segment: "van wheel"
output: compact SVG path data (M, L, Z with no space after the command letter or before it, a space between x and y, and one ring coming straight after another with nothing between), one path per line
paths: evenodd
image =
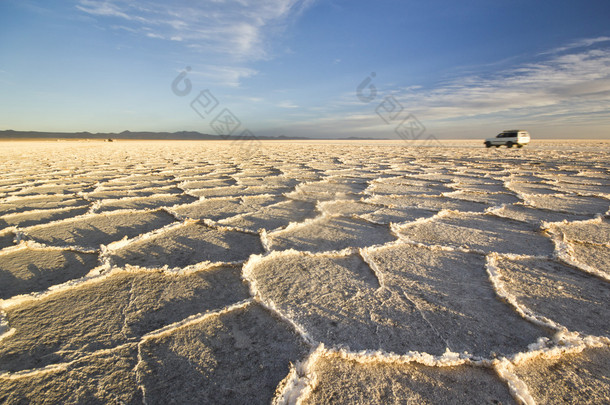
M512 142L509 142L506 144L507 148L512 148L513 144Z
M517 144L518 149L519 148L522 148L524 146L521 144Z
M492 146L490 142L485 142L485 146L486 148L490 148Z

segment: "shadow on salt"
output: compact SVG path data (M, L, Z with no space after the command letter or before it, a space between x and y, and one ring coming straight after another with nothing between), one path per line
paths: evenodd
M145 390L147 403L271 403L278 385L289 373L290 365L302 359L310 349L297 333L288 325L258 304L248 303L239 308L203 317L200 321L176 329L167 334L145 338L140 345L142 362L138 366L140 380Z
M98 254L82 253L68 250L22 247L0 254L0 299L6 299L16 295L42 291L54 285L82 277L98 265Z
M394 195L373 195L365 201L376 204L382 204L390 207L409 208L418 208L432 210L452 210L470 212L483 212L492 206L490 204L474 201L462 200L445 196L426 196Z
M206 219L217 220L229 217L250 211L245 206L240 203L239 197L220 197L218 198L212 198L173 208L173 212L177 213L179 216L197 220L202 219Z
M7 229L0 231L0 249L2 249L13 246L15 245L14 241L16 236L14 230L10 229Z
M287 200L276 204L260 207L257 211L231 217L220 221L221 224L233 226L254 231L261 229L269 231L285 227L292 222L298 222L313 218L319 214L314 203L305 201L291 200Z
M316 252L339 250L352 247L362 247L383 244L396 239L387 225L374 224L359 218L347 218L339 216L324 216L298 223L294 223L285 229L268 234L268 246L273 250L284 250L291 249Z
M506 205L493 211L494 215L539 225L543 222L560 222L565 220L572 221L590 219L595 215L593 214L579 214L553 211L549 210L536 208L525 205L522 203Z
M610 299L610 285L601 281L597 277L583 272L573 267L551 260L524 258L511 260L505 258L497 260L496 265L505 289L512 295L516 297L517 301L537 314L541 315L566 328L570 331L577 331L585 335L605 336L610 338L610 314L605 308Z
M72 219L68 219L48 224L34 226L23 230L27 237L37 242L55 246L76 246L86 249L95 249L126 237L130 238L165 226L176 221L173 217L164 210L141 212L127 212L105 213L93 215L86 215Z
M117 200L110 200L102 201L97 210L97 212L104 212L116 210L127 209L135 210L154 209L164 207L171 207L175 205L191 203L198 200L197 198L189 195L181 194L159 194L146 197L134 197L124 198Z
M70 208L72 207L54 209L34 210L11 214L3 216L0 220L0 228L5 227L12 226L27 227L44 223L66 219L85 214L89 211L89 206L81 206L83 207Z
M255 234L217 227L212 227L200 222L189 221L184 223L143 237L115 250L111 248L110 256L111 262L119 266L130 265L153 268L167 266L171 268L183 267L203 262L238 262L246 260L251 254L261 254L263 250L259 236Z
M345 200L337 200L319 203L318 207L322 212L332 215L341 215L347 217L352 216L356 216L376 224L384 224L410 222L421 218L430 217L437 213L431 210L416 208L400 208L396 207L392 208L383 205L359 201Z
M77 198L73 195L44 195L46 196L34 195L36 196L20 197L10 197L3 202L0 203L0 215L4 215L17 213L21 213L33 210L46 209L51 209L88 206L91 203L85 199Z

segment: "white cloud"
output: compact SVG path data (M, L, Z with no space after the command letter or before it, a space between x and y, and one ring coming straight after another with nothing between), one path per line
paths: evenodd
M190 49L196 49L209 55L228 57L237 61L250 61L268 58L268 36L282 28L287 22L310 4L311 0L221 0L205 2L199 6L193 6L192 2L185 0L166 2L158 0L149 0L141 2L133 2L125 0L79 0L76 8L84 13L102 18L114 17L129 21L132 28L149 37L153 34L155 38L163 38L183 42L190 45Z
M214 84L235 87L240 85L240 80L255 75L257 71L244 67L246 63L269 58L271 38L277 35L295 16L298 16L313 0L213 0L198 4L188 0L167 2L159 0L147 0L140 2L125 0L78 0L77 9L104 22L108 19L113 19L110 27L146 37L180 43L184 50L191 53L192 65L203 56L207 66L197 66L200 75L205 76ZM123 20L118 25L116 19Z

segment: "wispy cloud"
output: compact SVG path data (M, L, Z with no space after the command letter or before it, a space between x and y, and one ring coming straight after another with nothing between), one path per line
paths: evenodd
M168 40L181 41L195 49L210 55L228 57L235 61L251 61L269 57L268 36L281 28L293 17L298 14L310 4L312 0L215 0L196 6L191 2L185 0L170 2L155 0L136 2L124 0L79 0L75 8L94 17L121 19L133 29L148 37Z
M391 95L410 113L415 115L429 128L453 128L457 125L471 128L475 133L478 125L496 125L500 122L545 126L577 125L598 126L606 125L610 117L610 48L592 47L606 41L599 38L582 40L579 47L566 46L561 54L547 54L547 58L542 61L527 63L511 69L476 75L467 75L429 87L412 86L390 90L378 83L378 97L367 105L357 99L355 91L345 94L326 106L318 116L294 123L294 128L302 132L315 131L320 134L350 134L396 137L394 131L395 125L387 124L375 111L384 98Z
M163 36L158 34L149 32L145 35L150 38L165 39Z
M596 49L557 56L542 62L528 64L509 70L498 72L489 77L477 76L467 76L433 88L407 92L403 95L396 95L404 104L415 112L424 115L429 119L451 119L514 111L526 113L528 109L544 107L550 109L561 106L567 103L576 108L587 101L594 100L607 108L610 104L610 49Z
M287 101L283 101L277 104L277 107L282 108L288 109L292 109L299 108L299 106L291 101L285 100Z
M556 48L542 54L554 53L558 53L567 51L572 50L577 48L590 47L596 44L601 43L610 42L610 37L604 36L600 36L600 37L580 39L581 40L574 41L564 46Z
M76 4L76 8L88 14L99 16L117 17L129 20L133 20L130 16L121 10L120 6L114 4L110 2L104 1L85 0L81 0L77 6Z
M245 67L240 67L228 65L209 65L202 66L199 70L192 70L189 74L196 77L198 76L204 78L208 81L212 81L217 86L238 87L242 79L254 76L259 72L255 70Z

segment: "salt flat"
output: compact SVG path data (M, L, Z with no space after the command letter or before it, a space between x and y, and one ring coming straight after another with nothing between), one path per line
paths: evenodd
M375 403L610 403L610 142L538 141L523 149L485 149L480 142L448 142L430 148L397 141L339 141L261 142L255 149L229 142L145 141L24 141L0 143L0 365L0 403L242 403L246 404Z

